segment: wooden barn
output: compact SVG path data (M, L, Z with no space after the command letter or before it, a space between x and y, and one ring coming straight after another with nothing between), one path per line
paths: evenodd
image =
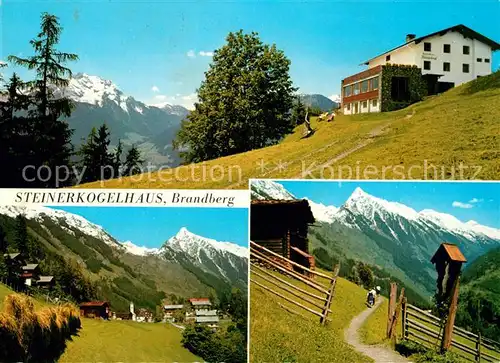
M254 200L251 204L251 240L257 244L266 248L271 251L311 269L315 269L315 263L314 258L309 251L309 245L307 236L309 225L315 222L315 220L307 200ZM293 267L297 270L301 268Z
M80 315L84 317L91 318L98 318L109 319L110 313L110 304L105 301L92 301L90 302L85 302L80 304Z

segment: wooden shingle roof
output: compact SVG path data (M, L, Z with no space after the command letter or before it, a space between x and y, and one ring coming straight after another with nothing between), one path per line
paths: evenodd
M450 261L463 263L467 262L465 257L460 250L457 245L449 243L442 243L438 250L434 255L431 260L432 263L436 263L438 259L444 256Z

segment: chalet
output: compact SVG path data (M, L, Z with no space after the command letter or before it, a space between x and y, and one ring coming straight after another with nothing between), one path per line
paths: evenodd
M110 306L108 302L104 301L92 301L90 302L85 302L80 304L80 315L89 318L100 318L108 320L110 315Z
M135 321L140 322L153 322L154 320L154 315L150 310L143 308L138 308L136 312L136 316Z
M315 220L307 200L256 200L251 202L250 228L251 240L255 243L267 249L301 265L311 269L315 269L315 260L313 256L309 254L308 231L309 225L315 222ZM300 268L288 264L287 268L294 269L308 276L307 271L300 271Z
M500 48L500 44L485 36L463 25L457 25L433 33L418 37L414 34L408 34L404 43L363 62L367 69L342 80L341 85L341 108L345 114L351 114L387 111L405 107L412 103L420 100L424 95L431 95L443 92L453 87L492 73L492 53Z
M36 282L37 286L44 288L49 288L54 286L55 281L53 276L39 276L39 278Z
M217 315L210 315L208 316L196 316L195 321L196 325L203 325L207 326L211 328L218 328L219 318Z
M22 265L22 269L21 278L25 280L24 281L25 285L30 286L31 286L35 285L38 280L39 276L39 265L37 264L27 264L23 266Z
M184 305L178 304L176 305L164 305L163 309L164 311L164 316L166 319L170 319L173 317L173 313L176 311L182 310L184 307Z
M191 307L195 310L206 310L210 309L212 305L209 299L207 298L192 298L188 300L190 301Z

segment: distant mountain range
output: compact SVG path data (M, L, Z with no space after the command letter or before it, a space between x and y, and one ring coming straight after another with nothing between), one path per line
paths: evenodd
M362 261L382 268L403 281L410 284L424 296L429 296L434 292L436 274L430 259L442 242L454 243L458 245L470 263L494 248L500 247L500 230L482 225L474 221L462 222L454 216L432 210L425 210L418 212L407 206L372 196L358 187L340 207L328 206L309 200L309 204L317 222L310 229L310 243L319 263L330 267L334 258L347 258ZM253 199L294 199L295 197L280 184L270 181L260 181L251 186Z
M102 298L109 300L115 308L127 310L130 299L141 296L154 296L159 291L180 296L191 297L206 295L211 288L218 292L230 290L233 286L247 291L248 249L229 242L221 242L196 235L183 228L174 236L168 239L160 249L138 247L130 241L120 242L102 227L93 223L78 215L55 209L42 207L30 208L7 206L0 206L0 225L13 226L13 218L20 214L24 215L28 221L29 231L31 235L39 240L44 249L78 261L91 278L100 283ZM160 302L150 301L153 305Z
M119 139L123 142L125 151L134 144L139 147L145 160L157 168L178 166L181 162L178 151L173 150L172 143L175 138L183 119L188 115L189 111L184 106L167 104L147 105L131 96L125 95L112 81L104 79L98 76L79 73L74 75L67 87L54 89L56 97L62 95L71 99L76 105L71 116L67 121L73 131L72 142L77 149L87 137L93 127L98 127L105 122L110 129L112 146L116 146ZM328 111L339 105L323 95L315 94L300 96L305 104Z
M77 148L88 135L93 127L98 127L105 122L110 129L112 145L116 145L120 138L124 144L125 151L133 144L137 145L142 152L145 159L158 167L165 166L177 166L180 162L178 153L172 149L172 141L175 137L182 121L189 111L182 106L165 104L160 107L147 105L123 93L113 82L96 76L79 73L74 75L67 87L54 89L55 97L62 95L71 99L76 106L67 122L74 131L72 141Z
M310 107L315 108L320 108L323 112L330 111L334 109L338 108L339 104L340 103L336 102L329 98L320 94L303 94L299 96L304 104Z

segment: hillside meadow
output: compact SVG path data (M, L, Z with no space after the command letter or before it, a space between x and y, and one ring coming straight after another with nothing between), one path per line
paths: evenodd
M441 95L430 97L405 109L393 112L347 116L339 114L333 122L310 120L315 134L303 139L304 126L299 126L279 144L197 164L192 164L124 178L86 184L82 187L95 188L103 187L110 188L227 188L246 189L249 178L400 179L500 179L500 122L500 71L452 89Z
M320 326L319 317L297 307L251 283L250 308L250 362L360 362L372 362L372 359L357 352L344 341L344 331L354 317L366 308L365 304L366 292L358 286L342 278L338 278L335 293L331 307L330 320L326 326ZM297 280L278 274L280 278L311 292L317 292ZM282 308L281 304L302 314L300 316L292 313ZM297 301L297 298L284 291L279 291L284 295ZM259 277L251 273L251 278L262 283Z
M67 362L161 362L167 361L188 362L202 362L203 360L190 352L181 345L182 334L181 330L169 324L161 323L140 323L128 321L109 321L81 318L81 329L67 341L64 351L57 361L62 363ZM4 308L6 296L16 294L5 285L0 284L0 312ZM35 310L39 311L52 306L42 301L35 300Z

